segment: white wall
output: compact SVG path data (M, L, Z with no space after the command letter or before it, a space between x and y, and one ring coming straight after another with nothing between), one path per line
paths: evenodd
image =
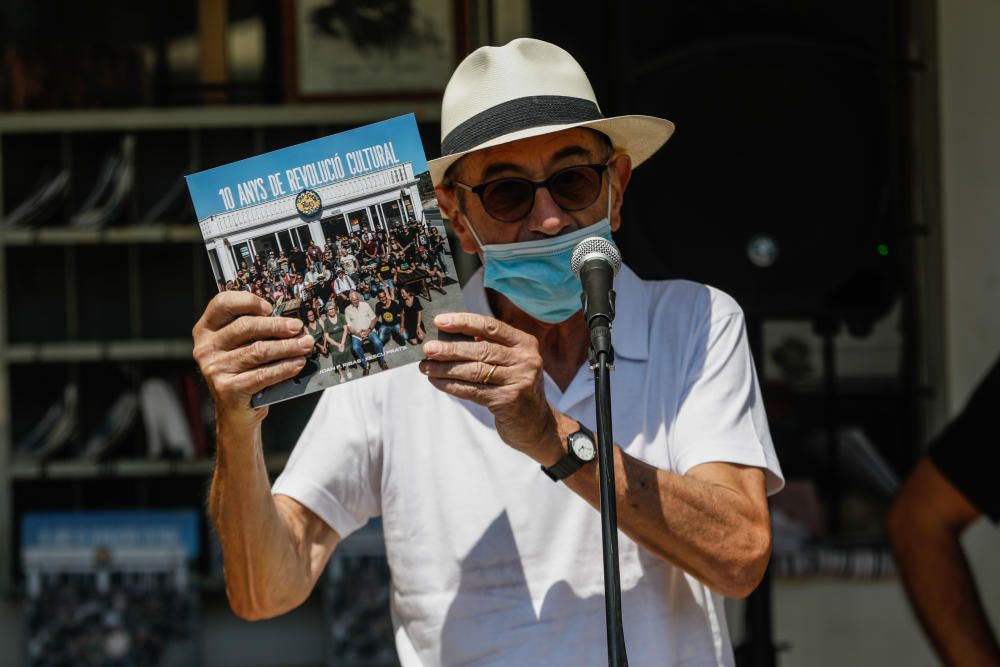
M940 111L944 231L943 241L946 342L950 413L957 413L976 384L1000 351L1000 176L1000 6L996 0L939 0L938 17Z

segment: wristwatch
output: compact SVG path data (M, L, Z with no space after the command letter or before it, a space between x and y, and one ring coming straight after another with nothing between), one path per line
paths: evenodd
M550 467L541 466L542 471L555 482L563 480L578 470L586 464L596 460L597 452L594 434L580 423L579 430L567 436L567 454L561 459Z

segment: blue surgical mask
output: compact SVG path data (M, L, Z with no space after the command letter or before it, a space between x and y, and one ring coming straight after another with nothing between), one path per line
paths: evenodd
M512 301L516 306L536 319L550 323L563 322L581 309L581 286L578 278L572 273L570 266L573 250L581 240L595 236L611 240L610 216L594 224L570 233L539 240L500 244L483 245L471 224L468 225L482 251L484 266L484 286L496 290Z

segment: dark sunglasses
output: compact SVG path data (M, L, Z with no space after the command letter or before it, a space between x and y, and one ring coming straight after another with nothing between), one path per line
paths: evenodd
M564 210L570 212L585 209L595 202L601 192L604 173L608 167L607 163L577 165L558 170L542 181L534 181L520 177L502 177L474 186L455 181L456 185L478 196L486 213L500 222L516 222L528 216L533 208L536 190L542 187L547 188L555 203Z

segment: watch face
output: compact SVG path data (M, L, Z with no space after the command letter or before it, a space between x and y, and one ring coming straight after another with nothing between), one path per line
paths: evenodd
M596 456L596 448L594 442L583 433L577 433L572 439L571 444L574 454L580 459L586 462L593 460Z

